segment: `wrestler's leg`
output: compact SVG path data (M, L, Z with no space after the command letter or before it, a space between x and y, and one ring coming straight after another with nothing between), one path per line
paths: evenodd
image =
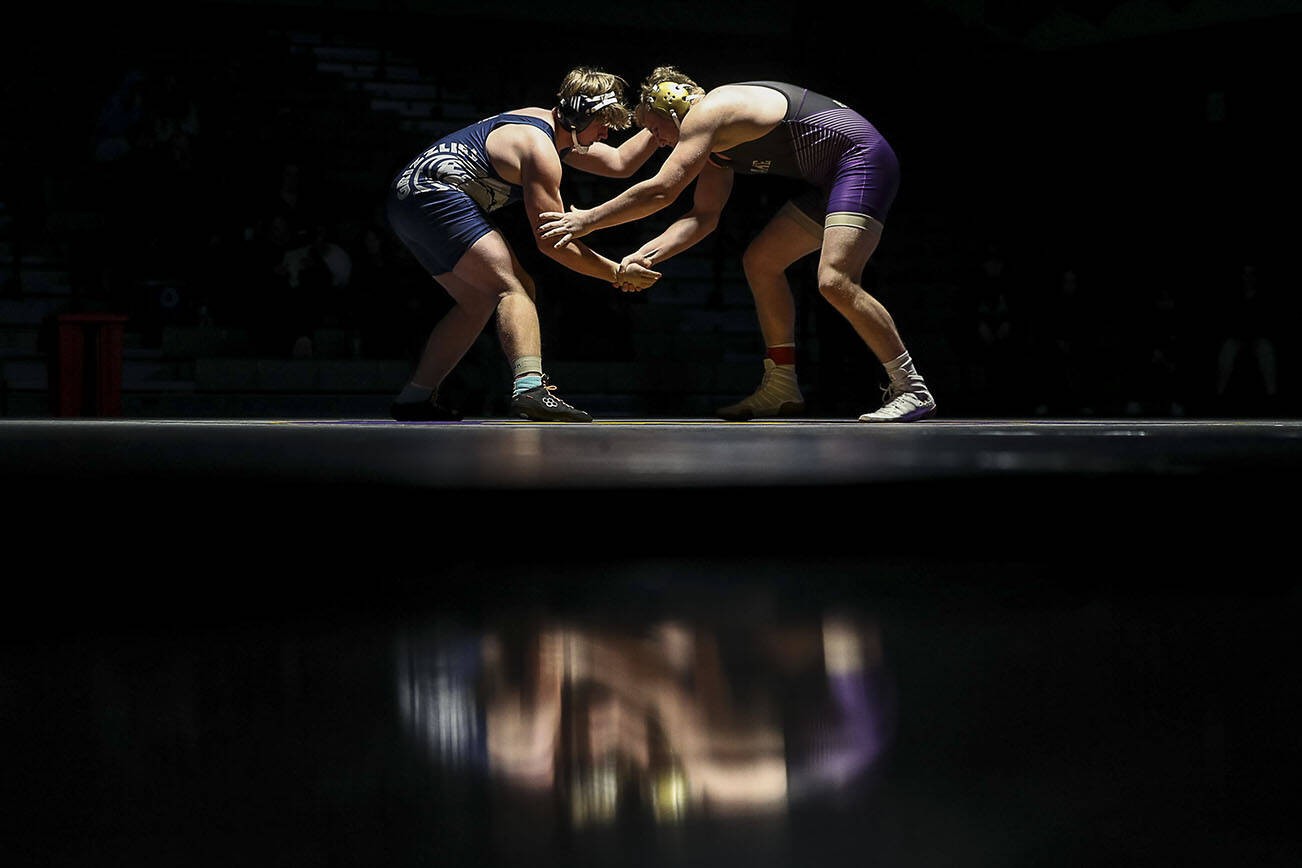
M478 290L450 272L435 277L456 303L432 329L412 379L414 385L436 391L443 381L482 332L494 312L494 296Z
M460 259L465 258L481 236L493 230L473 201L463 194L440 195L418 198L390 198L387 204L388 219L398 237L418 261L451 296L455 304L434 327L426 341L413 376L393 402L390 413L397 421L441 421L459 419L461 414L437 404L438 388L483 330L496 307L496 294L491 289L468 282L452 273Z
M453 276L484 298L497 312L499 337L504 353L513 364L523 356L539 356L541 351L540 328L534 299L535 289L532 278L525 272L503 236L495 230L480 237L459 260L453 270Z
M862 288L862 274L880 239L880 223L873 227L862 229L845 226L834 226L826 228L818 272L819 292L851 325L883 364L899 356L905 349L893 319L885 307Z
M511 408L515 415L540 421L591 421L591 416L560 399L546 380L541 361L540 325L535 302L535 285L501 234L495 230L480 237L460 259L453 270L454 277L495 302L498 333L502 348L513 369L514 379Z
M847 320L886 369L890 382L886 403L878 410L860 416L860 421L915 421L935 414L935 403L922 377L916 370L891 315L883 305L861 287L862 274L880 239L881 224L867 215L842 215L841 219L828 221L856 225L827 225L824 234L824 242L818 270L819 291Z
M755 301L757 316L766 347L793 343L795 338L795 303L785 271L796 261L818 250L822 243L821 226L792 206L786 206L776 214L749 245L742 258L743 270Z
M785 271L799 259L817 250L821 242L821 227L789 203L775 215L748 247L742 258L743 270L755 301L757 316L766 347L763 378L757 390L742 401L720 408L716 413L725 420L741 421L759 417L798 415L804 411L804 399L799 389L795 368L795 303Z

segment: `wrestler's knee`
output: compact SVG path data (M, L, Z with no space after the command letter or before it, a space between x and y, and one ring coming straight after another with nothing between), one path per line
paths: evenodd
M467 314L473 318L487 321L492 315L500 301L500 297L487 293L480 293L476 292L457 299L457 303L462 307Z
M531 301L535 298L535 286L531 276L519 272L506 281L499 291L497 297L499 303L513 298L518 299L526 298Z
M536 298L536 289L534 281L529 274L521 270L517 270L515 276L520 288L531 300Z
M850 305L858 294L863 293L862 288L846 273L837 269L822 267L818 273L818 284L820 293L829 303L838 308Z
M744 274L749 278L772 276L783 273L788 264L768 245L758 239L751 242L742 255L742 266Z

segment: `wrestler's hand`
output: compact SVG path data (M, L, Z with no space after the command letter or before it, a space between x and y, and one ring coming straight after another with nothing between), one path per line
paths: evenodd
M635 263L645 268L650 269L654 263L654 259L660 251L659 247L646 252L637 252L629 254L622 259L620 263L620 269L626 267L630 264Z
M570 212L543 212L539 215L540 219L546 221L539 226L538 230L542 238L550 238L561 236L553 247L558 248L572 240L584 236L590 231L586 223L586 217L591 211L571 206Z
M654 284L661 276L660 272L653 271L637 263L630 263L621 270L620 276L622 281L618 286L623 292L635 292L643 290Z
M631 253L621 261L618 268L618 279L613 284L623 292L635 292L643 290L653 284L660 278L661 274L651 269L653 257L659 252L659 248L646 254Z

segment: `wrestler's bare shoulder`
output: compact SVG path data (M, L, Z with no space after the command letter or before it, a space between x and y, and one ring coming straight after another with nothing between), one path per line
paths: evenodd
M521 123L508 123L497 127L485 138L488 154L499 174L510 183L520 183L522 164L526 161L545 161L550 164L554 161L559 168L559 159L553 143L549 143L545 134L535 126ZM552 123L552 114L549 110L537 108L524 108L505 113L530 117Z
M780 92L766 86L742 84L728 84L710 90L697 107L709 107L712 112L725 116L729 120L765 124L776 123L784 118L787 110L786 97Z
M517 142L525 142L534 143L540 140L545 141L545 134L535 126L521 123L506 123L496 127L490 132L487 138L490 148L494 140ZM512 115L523 116L545 121L549 126L554 123L551 111L535 107L530 107L502 113Z
M527 107L505 113L516 115L522 115L535 118L546 121L549 125L553 123L553 113L551 110L537 107Z
M718 87L708 92L689 113L688 120L699 113L698 119L709 124L714 130L712 150L720 151L764 135L784 118L787 110L786 98L779 92L767 87L731 84Z

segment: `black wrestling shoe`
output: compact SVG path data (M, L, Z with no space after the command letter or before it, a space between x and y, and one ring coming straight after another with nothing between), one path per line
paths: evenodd
M550 384L544 375L541 385L525 391L513 397L511 401L511 414L517 417L539 421L578 422L592 422L592 416L584 411L576 409L554 394L556 387Z
M429 400L410 402L392 402L390 409L392 418L396 421L402 422L415 421L459 421L463 418L460 412L444 407Z

